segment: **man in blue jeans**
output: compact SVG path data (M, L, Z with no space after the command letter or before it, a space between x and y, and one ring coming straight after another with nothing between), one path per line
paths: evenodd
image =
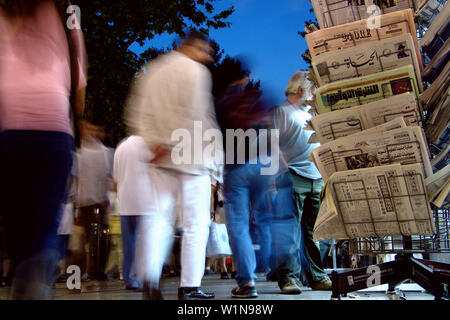
M299 224L297 233L303 236L305 255L310 268L306 271L309 284L314 290L331 290L331 281L324 270L318 245L313 240L312 234L314 226L320 207L319 195L324 184L320 174L313 162L309 161L310 152L320 144L316 143L308 143L313 131L305 130L306 125L311 116L308 112L309 107L303 102L311 97L312 84L307 78L307 72L299 71L292 76L285 90L286 100L277 106L274 111L274 127L279 130L279 144L284 160L288 166L292 181L295 201L298 213ZM298 239L299 248L301 244L301 236Z
M250 220L252 216L256 225L265 224L270 230L271 240L270 244L274 262L277 267L280 288L283 293L300 293L300 289L291 279L294 270L295 258L292 253L296 246L294 237L296 224L293 212L276 209L274 200L278 168L273 173L269 173L264 169L273 168L272 163L267 164L261 151L261 144L273 140L268 136L262 136L260 129L269 128L270 111L269 104L261 98L261 91L247 88L245 78L238 77L241 70L237 70L237 78L228 89L225 95L216 105L217 118L226 139L225 147L227 162L224 175L224 188L226 221L236 269L236 281L238 286L232 290L232 298L254 298L258 296L254 282L257 278L255 273L256 265L256 258L250 231ZM266 150L272 155L266 154L273 160L278 161L278 157L271 148L272 144ZM235 138L227 134L231 128L236 133L237 141L229 141ZM240 128L241 133L248 136L243 137L238 134Z

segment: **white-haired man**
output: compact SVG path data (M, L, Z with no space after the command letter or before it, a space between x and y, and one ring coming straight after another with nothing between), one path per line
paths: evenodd
M285 90L286 100L277 106L274 111L274 127L279 130L279 141L280 149L289 169L292 182L295 204L297 208L299 223L298 231L299 235L298 242L300 246L302 236L304 241L304 254L309 266L309 271L305 269L310 287L316 290L331 290L331 281L324 270L318 245L313 241L312 234L314 226L320 206L319 195L324 184L320 174L315 165L309 159L310 152L320 144L308 142L313 131L305 130L307 121L312 117L308 112L310 108L303 102L311 97L313 85L307 78L308 72L300 71L293 74Z

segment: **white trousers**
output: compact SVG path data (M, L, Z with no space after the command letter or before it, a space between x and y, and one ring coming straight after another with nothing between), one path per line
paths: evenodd
M205 263L206 247L209 234L210 212L211 181L209 175L190 175L168 170L151 167L149 172L154 191L155 209L142 216L139 225L137 244L137 249L144 261L138 268L138 274L142 275L154 286L158 286L164 262L166 261L172 247L178 203L181 207L181 216L183 233L181 245L181 280L180 287L199 287L204 273Z

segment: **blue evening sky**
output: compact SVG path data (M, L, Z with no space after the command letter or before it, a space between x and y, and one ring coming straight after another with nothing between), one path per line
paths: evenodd
M255 80L260 80L263 87L269 90L280 102L285 99L284 90L291 75L296 71L306 69L307 66L300 54L307 49L306 40L299 35L297 31L303 31L304 21L315 17L309 10L312 6L309 0L216 0L215 5L218 10L234 5L235 11L228 19L231 23L231 27L210 31L210 38L214 39L226 53L231 56L244 55L250 61L251 75ZM154 39L149 43L156 47L169 47L177 37L173 35L164 35ZM141 51L137 47L132 49L137 52Z

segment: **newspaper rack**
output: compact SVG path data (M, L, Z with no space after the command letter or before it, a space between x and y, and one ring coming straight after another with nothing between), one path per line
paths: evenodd
M414 258L412 253L439 253L443 252L450 253L450 203L446 203L441 209L433 207L433 218L435 225L436 233L432 235L413 235L368 237L349 240L355 254L371 254L396 253L395 261L388 262L344 272L333 271L331 275L332 281L332 300L340 300L340 295L383 284L388 284L388 296L394 300L397 295L396 287L406 280L411 279L430 293L434 295L436 300L448 299L450 280L450 264ZM427 194L421 194L425 202ZM366 197L367 202L373 199ZM346 201L362 201L358 200L344 200Z

